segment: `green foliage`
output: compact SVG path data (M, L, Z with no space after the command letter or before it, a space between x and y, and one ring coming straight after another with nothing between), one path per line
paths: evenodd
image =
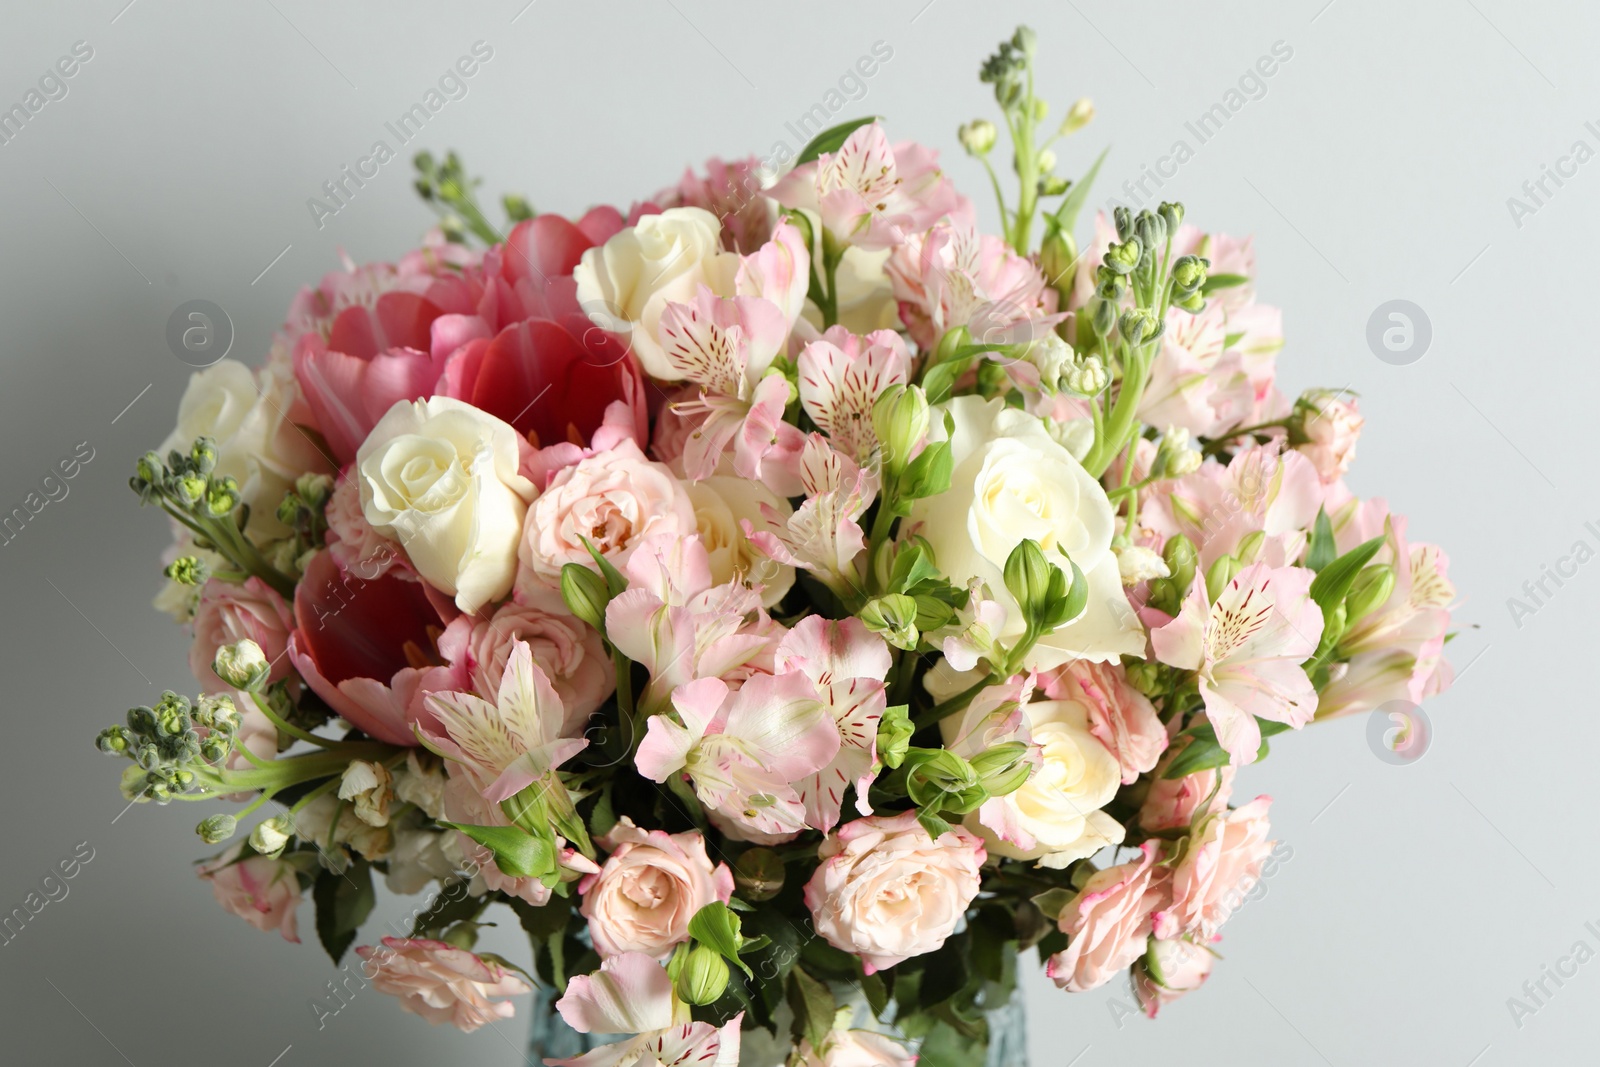
M319 940L333 962L337 966L374 906L375 896L370 867L365 861L357 860L340 873L324 869L319 871L312 886L312 895L315 908L315 925Z

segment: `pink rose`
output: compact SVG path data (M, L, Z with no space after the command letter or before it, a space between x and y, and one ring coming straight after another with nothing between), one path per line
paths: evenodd
M1356 455L1356 446L1364 421L1355 399L1345 400L1334 394L1312 392L1301 398L1295 406L1295 419L1291 422L1290 437L1296 450L1311 460L1324 484L1336 482L1347 472Z
M1208 946L1182 939L1152 940L1145 955L1134 967L1133 986L1141 1007L1150 1018L1155 1018L1160 1008L1199 988L1209 976L1217 956Z
M498 692L505 666L517 641L529 644L534 662L543 670L566 710L562 734L580 735L588 718L615 689L615 671L598 632L578 619L512 603L503 604L490 619L464 615L454 620L439 638L439 650L461 676L458 688L469 688L486 699L493 700Z
M1204 804L1204 815L1226 810L1237 768L1231 764L1197 772L1175 779L1163 778L1165 771L1191 741L1185 739L1172 748L1166 757L1156 767L1138 817L1139 825L1148 833L1187 828Z
M1165 728L1149 699L1132 687L1121 665L1078 660L1068 664L1044 681L1043 688L1048 699L1073 701L1087 709L1089 730L1118 760L1123 784L1132 784L1140 774L1151 770L1167 747L1168 740Z
M1159 912L1170 902L1166 871L1155 866L1159 845L1147 841L1138 860L1096 872L1058 918L1060 929L1069 936L1068 947L1050 958L1046 973L1061 988L1075 993L1097 988L1140 957L1156 924Z
M733 877L725 864L711 865L703 837L693 830L677 834L642 830L624 816L607 837L606 846L613 851L597 875L590 875L581 882L582 906L596 950L604 957L627 952L641 952L663 960L676 945L689 939L688 922L702 907L713 902L727 903L733 892Z
M861 957L867 975L910 958L939 949L960 922L979 889L979 869L987 854L979 838L957 826L934 840L920 824L914 811L891 817L877 816L854 820L827 837L817 852L822 862L805 888L804 897L817 933L835 947Z
M411 577L414 573L399 543L377 532L367 520L362 510L359 482L348 470L339 479L329 497L325 512L328 528L327 549L342 570L353 572L367 579L377 578L397 565L400 569L400 576Z
M298 943L295 912L303 894L294 868L289 862L257 855L234 863L243 846L234 846L215 860L199 867L200 876L210 882L217 902L225 909L261 931L277 930L285 940Z
M1272 798L1262 795L1246 805L1208 820L1191 836L1188 849L1172 874L1172 915L1180 931L1211 939L1260 879L1262 867L1276 842L1266 840L1270 829L1267 813Z
M516 1009L508 1001L491 999L531 993L531 985L499 964L484 959L468 951L434 940L384 937L381 947L361 946L355 950L365 962L364 970L377 990L400 998L402 1007L435 1025L448 1021L464 1032L471 1032L498 1019L513 1018Z
M698 529L689 495L667 467L647 459L633 441L625 440L611 450L591 455L556 473L542 495L530 506L518 555L520 564L516 585L519 602L539 598L546 602L559 586L561 569L568 562L594 567L585 540L620 569L640 542L656 534L689 535Z
M279 595L257 578L251 577L241 584L214 578L207 581L201 592L193 620L194 640L189 654L190 668L206 693L229 692L229 686L212 671L213 660L219 647L246 639L253 640L259 645L270 664L269 682L280 681L289 674L290 664L284 655L293 621L289 606Z

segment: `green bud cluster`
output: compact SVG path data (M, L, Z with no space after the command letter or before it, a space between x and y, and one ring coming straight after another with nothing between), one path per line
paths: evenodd
M153 706L141 706L129 710L126 725L115 725L100 732L95 743L104 754L128 757L137 766L124 776L124 793L131 799L165 803L195 787L200 772L222 763L233 750L242 719L228 696L202 695L194 703L184 696L169 691Z
M156 452L148 452L138 461L129 485L145 504L165 499L186 511L193 511L212 518L230 515L240 504L239 484L232 476L216 476L217 448L213 439L203 436L196 439L188 454L173 448L164 460Z

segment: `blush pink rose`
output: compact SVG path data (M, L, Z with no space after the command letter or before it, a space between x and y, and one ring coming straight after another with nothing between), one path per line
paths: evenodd
M1155 1018L1160 1008L1199 988L1209 976L1218 956L1206 945L1182 939L1152 940L1145 955L1134 967L1133 986L1141 1008L1150 1018Z
M227 911L241 918L260 931L278 931L285 940L298 943L296 911L303 894L294 868L289 862L257 855L234 863L243 846L234 846L215 860L199 867L200 876L210 882L216 900Z
M294 622L289 606L282 597L257 578L251 577L241 584L212 578L203 587L193 618L194 639L189 654L190 668L206 693L230 692L230 687L214 673L212 664L218 648L245 639L253 640L260 646L270 665L269 682L280 681L290 673L290 664L284 654Z
M862 957L865 973L871 974L909 958L937 950L957 927L979 890L979 870L987 855L981 840L962 827L955 827L934 840L918 821L914 811L891 817L875 816L851 821L827 837L817 852L822 861L805 888L804 895L816 932L836 948Z
M1187 828L1204 805L1204 814L1212 814L1226 810L1237 769L1233 764L1197 772L1174 779L1163 778L1164 772L1190 742L1185 739L1178 743L1156 767L1138 817L1139 825L1148 833Z
M1074 993L1096 988L1132 964L1144 953L1147 940L1158 923L1166 925L1159 913L1171 902L1166 871L1156 866L1158 844L1147 841L1138 860L1096 872L1059 916L1059 927L1069 938L1068 947L1050 958L1046 972L1058 987Z
M327 549L342 570L355 573L365 579L377 578L398 565L401 576L411 577L414 573L399 543L377 532L366 518L361 505L359 480L347 471L338 481L329 497L325 512L328 528Z
M642 830L625 816L607 836L605 844L612 852L597 874L585 878L579 887L583 895L582 913L586 917L596 950L604 957L627 952L639 952L664 960L677 944L689 940L688 923L701 908L713 902L727 903L733 893L733 876L725 864L713 865L707 855L705 839L695 830L676 834Z
M1185 854L1172 873L1172 917L1181 931L1209 939L1214 935L1260 879L1262 867L1276 842L1267 839L1270 828L1267 812L1272 798L1263 795L1246 805L1205 821L1192 836Z
M1296 419L1291 422L1290 439L1296 450L1311 461L1324 484L1336 483L1348 470L1355 457L1357 441L1365 421L1354 398L1347 400L1333 394L1311 393L1302 398L1295 406Z
M684 536L698 531L691 499L667 466L648 460L633 440L624 440L612 449L591 455L556 473L541 496L529 508L518 554L520 566L515 586L519 602L548 602L550 593L559 589L561 568L569 562L595 567L584 541L621 569L638 545L651 536L665 534Z
M1066 665L1043 681L1044 694L1051 700L1069 700L1080 704L1087 710L1089 730L1118 760L1122 783L1129 784L1156 765L1168 743L1166 730L1149 699L1132 687L1121 665L1078 660Z
M493 702L498 692L505 666L517 642L529 644L533 660L545 674L562 702L565 713L563 736L580 735L588 718L615 690L615 671L598 632L578 619L508 602L500 607L489 619L464 614L453 621L439 638L439 651L459 674L459 685Z
M508 1001L492 999L530 993L533 989L521 978L503 966L441 941L384 937L380 947L360 946L355 951L365 961L363 970L377 990L400 998L402 1008L435 1024L449 1022L464 1032L472 1032L496 1020L514 1017L515 1009Z

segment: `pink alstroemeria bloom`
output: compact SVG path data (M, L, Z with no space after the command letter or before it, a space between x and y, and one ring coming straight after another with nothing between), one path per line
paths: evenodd
M1140 514L1145 525L1165 536L1181 533L1189 537L1198 550L1200 571L1204 572L1217 558L1234 553L1245 537L1258 531L1267 535L1259 558L1274 566L1284 566L1301 557L1307 534L1324 499L1322 484L1312 463L1296 451L1278 454L1276 445L1242 450L1225 467L1212 459L1174 484L1169 493L1150 496L1150 507Z
M565 714L561 701L542 669L535 664L528 643L518 640L507 661L495 704L469 693L449 691L429 694L424 700L443 732L435 732L427 723L416 726L418 737L432 750L468 769L486 800L497 803L509 799L524 788L545 777L589 744L586 738L561 736Z
M738 582L712 587L707 554L697 535L682 537L665 535L647 540L625 565L631 586L608 603L605 627L612 643L631 660L646 667L651 679L639 697L638 708L648 714L663 709L677 687L699 678L730 678L757 660L769 661L775 639L757 593Z
M726 250L748 254L754 252L770 239L773 227L770 202L763 193L763 173L761 159L752 156L745 159L733 160L709 159L703 177L688 168L677 185L658 192L651 200L664 209L683 206L702 208L721 220L723 245Z
M1033 261L1016 254L1002 238L979 232L970 224L938 224L925 235L913 235L892 254L886 265L903 322L920 349L930 352L949 329L966 326L975 341L982 343L1023 343L1043 337L1066 316L1057 312L1057 295Z
M1204 580L1198 575L1176 619L1150 632L1156 658L1167 665L1199 672L1198 687L1219 742L1237 764L1253 762L1261 741L1257 717L1299 728L1315 716L1318 695L1301 664L1316 651L1323 627L1322 611L1308 595L1314 572L1298 567L1275 568L1257 562L1236 575L1222 590L1215 604L1209 604Z
M730 822L732 831L746 830L766 836L795 834L807 827L805 807L794 784L828 766L839 750L840 738L832 716L806 675L796 672L783 675L755 675L734 691L719 678L703 678L678 687L672 699L683 725L663 715L652 715L635 759L639 773L661 784L679 772L689 777L701 802Z
M691 1021L687 1006L674 998L672 982L663 966L647 954L632 952L615 955L602 961L600 971L572 977L555 1007L569 1026L581 1033L617 1033L638 1035L628 1040L607 1044L575 1058L545 1061L552 1067L738 1067L742 1012L719 1028L710 1023Z
M863 815L872 814L867 792L876 775L876 734L887 702L885 678L893 664L886 642L855 617L835 622L813 614L800 621L779 644L776 659L777 673L800 672L812 682L832 717L839 736L839 749L826 766L797 784L808 826L828 833L838 823L845 789L854 784L857 810Z
M807 500L790 516L783 516L768 505L762 504L763 525L758 529L747 519L740 523L752 545L777 562L810 570L834 591L844 594L859 593L862 577L855 560L866 547L866 536L858 521L877 495L879 484L875 471L834 450L820 433L809 434L800 461L800 478Z
M949 215L970 219L972 208L938 169L936 152L909 141L891 146L882 126L874 122L858 128L847 138L837 153L822 153L817 160L797 166L767 190L770 197L787 208L815 212L829 232L842 241L866 249L890 249Z
M873 406L888 387L908 382L911 358L900 335L890 330L879 330L860 338L839 326L829 328L820 340L807 344L797 358L799 400L806 413L830 440L835 449L861 464L867 464L879 444L872 419Z
M786 378L765 373L786 342L788 325L780 308L765 298L741 296L721 298L702 285L692 303L669 303L661 315L661 341L666 360L678 375L701 386L698 400L677 403L675 411L696 425L684 445L683 464L689 479L697 481L712 475L731 445L733 469L745 479L768 482L784 496L800 490L792 469L804 436L782 417L789 398Z

